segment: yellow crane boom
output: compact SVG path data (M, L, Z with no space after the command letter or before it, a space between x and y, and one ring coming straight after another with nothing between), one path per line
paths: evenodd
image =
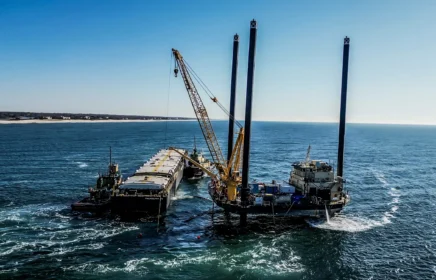
M192 105L197 119L210 152L215 166L218 171L219 178L227 189L228 199L231 200L236 200L236 189L241 180L239 173L240 164L242 156L242 150L244 135L244 128L238 124L240 128L237 139L228 163L224 157L213 129L207 111L191 77L189 70L182 56L178 50L172 48L173 55L176 62L176 67L174 70L176 77L179 71L182 77ZM217 175L212 176L203 168L192 160L187 156L182 156L214 178L218 178ZM210 98L223 109L215 97Z
M181 54L176 49L172 49L173 54L179 70L181 74L191 102L198 121L212 157L215 164L220 173L226 173L226 161L224 157L211 124L208 114L206 109L191 77ZM225 174L226 176L229 174Z

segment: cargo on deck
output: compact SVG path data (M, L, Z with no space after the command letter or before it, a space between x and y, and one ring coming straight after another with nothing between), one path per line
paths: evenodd
M146 162L139 169L121 185L117 191L113 192L112 197L111 209L112 213L121 215L132 214L139 214L149 216L156 216L165 213L171 202L171 198L175 195L176 191L183 176L184 161L181 155L174 151L167 149L163 149ZM178 151L182 153L187 153L183 150Z

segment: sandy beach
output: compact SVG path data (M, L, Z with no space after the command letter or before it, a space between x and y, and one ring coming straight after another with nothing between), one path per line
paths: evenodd
M0 120L0 125L3 124L5 125L10 124L43 124L64 123L110 123L137 122L159 122L168 121L166 120L52 120L44 120L34 119L32 120ZM170 121L197 121L195 120L167 120Z

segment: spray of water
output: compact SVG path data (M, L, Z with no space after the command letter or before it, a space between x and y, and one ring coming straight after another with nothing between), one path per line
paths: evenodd
M329 213L328 212L326 204L325 206L325 210L327 223L330 223Z

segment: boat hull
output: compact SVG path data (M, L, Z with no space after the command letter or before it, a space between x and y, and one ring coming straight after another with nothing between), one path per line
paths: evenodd
M240 214L244 213L258 215L268 215L281 216L301 218L318 218L326 216L326 211L325 206L305 205L294 205L280 206L276 205L272 206L261 206L251 205L246 207L236 204L224 203L220 201L215 201L216 205L222 208L227 212L236 214ZM330 217L333 216L341 211L344 205L336 205L328 207L328 212Z
M227 201L224 196L218 195L213 187L209 184L209 194L217 206L223 208L228 213L242 214L267 215L281 216L301 218L314 218L325 217L328 212L328 216L333 216L341 211L348 201L349 200L344 200L345 203L339 202L328 203L327 205L319 203L313 203L314 200L307 196L295 195L291 194L278 196L269 196L269 201L262 197L262 201L259 205L253 202L246 206L241 205L240 201ZM287 202L282 202L278 203L279 199L283 197L287 199Z
M108 210L110 207L110 199L105 200L100 202L93 202L88 200L90 199L85 199L71 204L71 207L73 211L84 212L102 212Z
M184 169L184 178L186 178L188 180L198 180L203 178L204 177L204 173L200 168L193 166L189 166Z

